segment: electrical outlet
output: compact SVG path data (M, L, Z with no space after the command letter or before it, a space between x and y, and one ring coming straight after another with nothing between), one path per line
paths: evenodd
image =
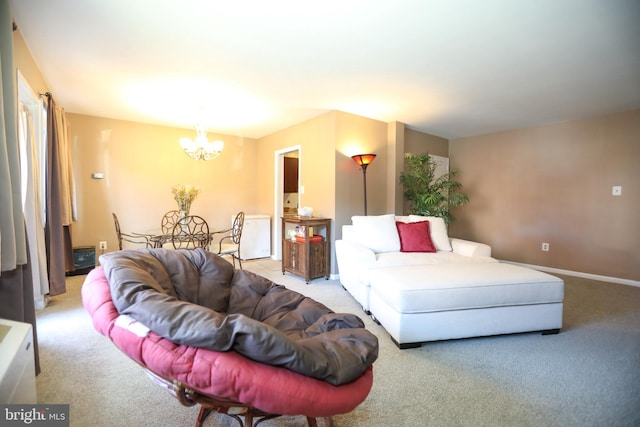
M622 186L613 186L612 189L612 195L615 196L621 196L622 194Z
M106 250L107 248L107 242L105 241L100 241L99 244L99 249L102 250Z
M550 247L549 243L542 243L542 245L541 250L547 252L548 252Z

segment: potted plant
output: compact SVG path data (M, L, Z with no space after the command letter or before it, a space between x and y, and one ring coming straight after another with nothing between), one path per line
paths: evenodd
M440 176L435 175L437 164L428 153L419 154L405 153L406 167L404 171L400 173L400 182L404 188L404 194L411 203L409 213L417 215L442 217L448 225L454 218L449 209L468 202L468 196L459 191L463 186L454 178L460 173L460 169L454 169Z

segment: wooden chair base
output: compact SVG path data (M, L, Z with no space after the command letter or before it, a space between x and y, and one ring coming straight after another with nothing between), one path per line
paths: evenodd
M201 408L195 427L202 427L205 420L212 412L220 413L230 417L236 420L240 427L256 427L262 422L282 416L275 414L268 414L251 407L243 406L219 406L211 407L207 405L200 404ZM318 419L306 416L308 427L318 427ZM321 418L324 423L324 427L332 427L333 423L330 417Z
M191 407L189 406L200 405L200 410L194 427L201 427L208 416L214 412L226 415L236 420L240 427L257 427L261 422L265 421L283 416L284 415L267 413L255 408L240 403L217 398L200 393L186 386L179 381L163 377L145 368L145 371L153 382L165 389L179 401L184 406ZM306 416L308 427L319 427L318 420L322 420L325 427L333 427L333 423L331 417L315 418Z

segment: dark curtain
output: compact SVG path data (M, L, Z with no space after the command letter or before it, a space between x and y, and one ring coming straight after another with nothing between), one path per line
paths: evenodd
M29 263L20 265L16 269L8 271L3 271L0 277L0 318L4 318L25 323L32 324L32 329L34 348L34 358L36 375L40 373L39 354L39 349L37 337L36 318L34 303L34 292L32 284L32 271L28 264L32 261L29 259Z
M65 185L63 164L65 159L63 158L67 142L60 139L66 134L64 129L60 129L62 122L59 117L61 113L51 95L47 93L47 161L45 238L48 272L51 296L66 293L65 272L73 270L73 255L70 229L70 225L66 225L65 210L70 201L65 198L63 190Z
M10 4L9 0L0 0L0 95L2 99L0 106L0 264L0 317L31 324L33 332L36 372L40 371L38 355L33 287L30 269L28 265L28 256L25 223L22 211L18 136L17 129L17 104L15 82L15 70L13 60L13 24Z

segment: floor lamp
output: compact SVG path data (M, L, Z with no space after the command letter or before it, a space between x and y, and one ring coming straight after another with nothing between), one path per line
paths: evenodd
M366 176L366 170L368 165L375 159L376 155L374 154L361 154L352 156L352 158L361 168L363 173L364 187L364 215L367 216L367 199Z

